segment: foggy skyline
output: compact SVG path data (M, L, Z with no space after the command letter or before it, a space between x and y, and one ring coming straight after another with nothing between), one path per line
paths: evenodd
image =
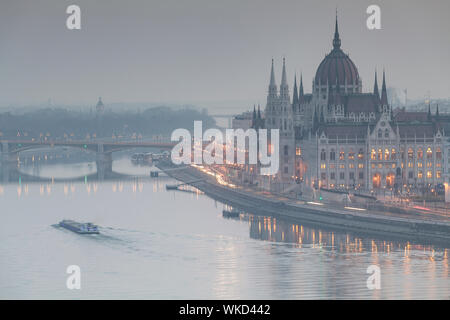
M332 47L335 13L337 6L342 47L357 66L362 79L364 92L372 91L375 67L381 73L385 67L387 86L408 90L408 99L424 98L429 93L432 98L449 98L450 43L448 39L450 3L446 0L422 1L280 1L235 0L223 1L190 0L186 1L91 1L32 1L16 0L2 3L0 13L0 106L11 104L38 104L51 99L56 103L71 104L94 104L100 95L108 102L152 102L189 103L205 101L251 101L265 106L271 59L275 59L276 80L279 86L281 78L282 57L286 57L287 72L291 96L294 76L302 73L305 92L311 92L311 83L318 65ZM366 7L377 3L381 8L381 30L367 30L366 25ZM81 30L68 30L65 25L67 17L66 9L71 3L81 6Z

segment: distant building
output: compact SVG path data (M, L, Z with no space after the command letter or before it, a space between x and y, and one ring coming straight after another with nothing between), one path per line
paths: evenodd
M248 111L241 114L234 117L233 116L232 123L232 129L241 129L246 130L252 127L253 119L252 113L249 111Z
M99 115L104 113L105 107L102 101L101 97L100 96L98 101L95 110L96 108L96 114Z

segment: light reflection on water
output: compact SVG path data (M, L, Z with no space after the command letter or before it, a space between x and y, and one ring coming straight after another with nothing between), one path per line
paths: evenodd
M379 298L386 299L405 298L450 299L450 286L448 260L449 249L428 245L381 239L313 227L251 213L241 215L239 219L223 219L222 213L223 206L197 192L167 192L164 185L175 182L167 178L148 179L149 167L134 167L127 161L114 163L113 169L125 173L145 176L125 180L29 183L25 182L0 185L0 204L2 223L0 227L0 298L243 298L256 299L345 298ZM81 221L91 221L100 225L101 234L97 236L82 236L52 226L65 217ZM79 264L82 272L82 291L65 289L66 269L69 264ZM381 267L381 290L368 290L366 269L371 263ZM56 165L54 174L62 169ZM53 176L50 165L47 173Z

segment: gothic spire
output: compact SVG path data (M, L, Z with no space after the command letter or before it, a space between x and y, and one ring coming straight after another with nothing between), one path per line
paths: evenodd
M333 45L334 49L340 49L341 43L340 37L339 36L338 25L337 8L336 10L336 15L335 30L333 42Z
M281 86L287 86L286 68L285 65L285 58L283 58L283 64L282 75Z
M437 103L436 112L436 118L439 118L439 108Z
M432 116L431 113L431 108L430 103L429 101L428 108L427 118L430 122Z
M274 60L272 59L271 71L270 82L270 86L277 88L276 87L275 77L274 70Z
M381 101L381 105L388 105L387 93L385 79L385 72L383 69L383 79L382 86Z
M379 93L378 85L377 80L377 72L375 69L375 76L374 85L374 89L373 93L377 96L378 100L380 98Z
M294 80L293 97L293 105L298 105L299 100L298 97L298 93L297 84L296 75L294 76Z
M299 94L299 99L303 98L304 94L303 88L302 73L301 75L300 82L300 86L299 91L300 89Z
M283 58L283 59L282 78L280 86L280 98L282 98L282 100L288 102L290 105L290 99L288 85L287 80L286 69L285 58Z

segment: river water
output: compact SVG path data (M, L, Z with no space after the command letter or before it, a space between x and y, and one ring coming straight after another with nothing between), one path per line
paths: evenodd
M134 178L96 181L86 176L96 171L94 163L40 165L38 171L31 165L20 168L22 172L49 178L87 177L73 182L27 182L23 180L0 184L0 299L115 299L382 299L450 299L449 249L426 244L401 242L306 226L301 223L261 216L255 212L242 214L239 219L227 219L222 216L223 205L194 190L182 191L166 191L165 185L176 182L168 177L148 178L150 168L134 166L125 158L114 162L113 171L138 176ZM92 221L100 226L101 235L79 235L53 225L65 218L80 221ZM69 290L65 283L69 275L65 272L69 265L78 265L81 271L81 290ZM370 290L367 286L367 268L371 265L380 266L381 288Z

